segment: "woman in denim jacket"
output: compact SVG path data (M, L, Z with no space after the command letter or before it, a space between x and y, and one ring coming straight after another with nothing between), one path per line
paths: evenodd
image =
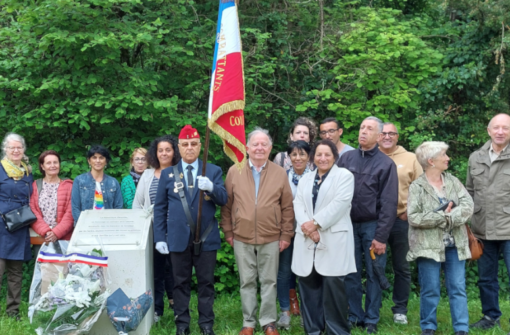
M91 171L80 175L74 180L71 199L72 205L72 212L75 226L82 211L86 210L123 209L123 200L119 183L116 179L104 173L107 164L110 160L110 155L107 149L100 145L93 145L87 153L87 160L91 169Z

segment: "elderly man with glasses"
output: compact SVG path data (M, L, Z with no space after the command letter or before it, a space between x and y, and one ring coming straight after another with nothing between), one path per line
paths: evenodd
M319 134L321 139L327 139L333 142L337 149L339 155L336 164L338 161L343 154L348 151L354 150L354 148L340 141L340 138L343 133L343 128L339 121L333 117L328 117L321 122L320 126L320 130Z
M185 335L190 334L190 316L189 307L192 273L194 266L198 284L198 307L200 334L205 335L214 335L213 327L214 319L213 305L215 296L214 283L214 274L217 250L222 246L219 232L218 223L215 217L216 207L225 205L227 201L227 196L222 177L222 170L218 166L204 162L198 159L201 147L199 134L196 129L187 124L181 131L179 137L179 151L182 158L177 165L162 170L157 192L154 210L154 240L157 250L162 254L170 254L173 267L174 285L174 318L176 325L176 335ZM199 190L205 191L202 201L201 232L200 231L201 250L197 252L194 242L199 202ZM206 176L200 176L203 164L207 164Z
M423 170L414 153L409 152L401 146L397 145L399 137L398 131L395 125L391 123L384 123L382 135L378 140L379 150L385 154L394 161L397 168L399 187L397 217L390 232L388 240L388 244L392 251L391 255L393 268L395 276L394 282L393 299L394 305L392 309L394 316L394 323L407 324L407 306L410 292L411 278L411 274L409 264L405 258L409 250L409 244L408 235L409 225L407 217L407 202L410 184L422 174Z

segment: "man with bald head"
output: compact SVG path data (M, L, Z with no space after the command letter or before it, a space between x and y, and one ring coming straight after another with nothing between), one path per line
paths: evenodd
M257 308L258 304L257 291L258 286L257 277L260 284L261 303L258 321L265 335L279 335L276 325L277 312L276 305L277 292L276 284L279 262L279 254L289 246L294 233L294 216L292 191L288 182L288 176L283 168L268 160L272 147L272 140L267 130L258 127L248 135L247 151L248 155L248 163L240 172L236 166L232 166L228 172L225 183L228 196L227 204L221 210L221 226L224 232L225 240L233 247L240 278L240 290L243 318L243 327L238 335L253 335L257 324Z
M510 149L508 145L510 141L510 116L506 114L498 114L490 120L487 130L491 139L485 143L483 147L471 154L468 167L466 187L474 200L474 212L471 223L473 234L484 242L484 251L482 256L478 261L480 298L481 298L483 318L469 327L473 328L482 329L489 329L500 325L500 318L502 314L499 305L498 261L501 253L510 274Z

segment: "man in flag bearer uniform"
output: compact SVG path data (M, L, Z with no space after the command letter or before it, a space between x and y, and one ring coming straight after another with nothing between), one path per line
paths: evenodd
M192 270L194 266L198 282L198 301L199 323L201 334L205 335L214 334L213 330L214 318L213 306L215 293L214 286L214 273L217 251L221 245L218 223L215 218L216 206L224 206L227 201L227 194L222 178L222 171L217 165L207 164L206 176L200 176L203 164L199 157L201 146L199 134L196 129L187 124L181 131L179 137L179 149L182 159L176 166L167 168L162 171L157 193L154 210L154 240L158 252L170 255L173 266L174 286L174 311L177 335L190 334L190 319L189 306L191 286ZM202 208L200 238L202 242L199 254L195 250L194 242L198 211L200 190L205 191Z

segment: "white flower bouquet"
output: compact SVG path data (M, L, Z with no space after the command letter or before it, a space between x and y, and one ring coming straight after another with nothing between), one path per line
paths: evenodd
M48 263L57 263L64 266L59 267L58 279L50 284L43 294L39 289L32 300L29 309L29 316L31 323L35 326L37 335L75 335L88 333L105 308L109 293L106 288L105 271L107 264L107 257L103 257L101 250L94 250L87 254L81 254L77 253L65 255L40 252L36 262L43 264ZM32 283L33 286L39 283Z

